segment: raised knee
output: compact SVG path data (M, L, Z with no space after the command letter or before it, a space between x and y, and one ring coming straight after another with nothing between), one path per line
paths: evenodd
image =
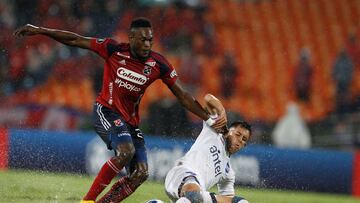
M121 162L129 162L133 157L135 153L135 149L134 145L129 143L130 144L124 144L120 145L117 147L117 151L116 158Z

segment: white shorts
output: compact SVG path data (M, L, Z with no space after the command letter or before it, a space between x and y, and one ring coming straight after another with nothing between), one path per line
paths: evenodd
M174 202L178 199L180 198L179 195L179 188L185 178L191 176L191 177L195 177L199 182L199 186L203 191L204 189L201 185L202 181L201 177L192 169L183 165L178 165L180 166L176 166L170 170L167 174L165 181L165 190L169 198Z

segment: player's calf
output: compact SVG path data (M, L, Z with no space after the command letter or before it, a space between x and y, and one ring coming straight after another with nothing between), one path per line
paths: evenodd
M139 170L135 170L133 174L131 174L130 179L131 185L134 190L144 182L146 181L149 176L148 170L146 169L143 169Z
M200 203L204 202L203 197L201 193L201 191L185 191L184 193L184 197L188 199L188 201L189 199L191 203Z
M97 201L95 202L98 203L107 203L120 202L134 192L134 191L131 186L131 183L128 177L126 176L118 180L104 196Z
M196 203L217 203L216 198L214 193L210 193L206 191L186 191L182 194L184 195L175 202L178 203L189 203L187 202Z

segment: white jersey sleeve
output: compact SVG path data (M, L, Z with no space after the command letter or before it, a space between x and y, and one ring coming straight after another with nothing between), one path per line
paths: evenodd
M223 179L219 181L217 185L219 194L222 195L235 195L234 187L235 179L235 173L231 167L229 172Z

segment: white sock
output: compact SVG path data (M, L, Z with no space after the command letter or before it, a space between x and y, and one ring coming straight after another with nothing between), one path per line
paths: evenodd
M249 203L247 200L243 199L244 200L241 200L237 203Z
M178 199L175 203L191 203L190 200L189 201L186 197L182 197Z
M203 198L203 202L206 203L213 203L212 199L209 192L207 191L201 191L201 194Z

